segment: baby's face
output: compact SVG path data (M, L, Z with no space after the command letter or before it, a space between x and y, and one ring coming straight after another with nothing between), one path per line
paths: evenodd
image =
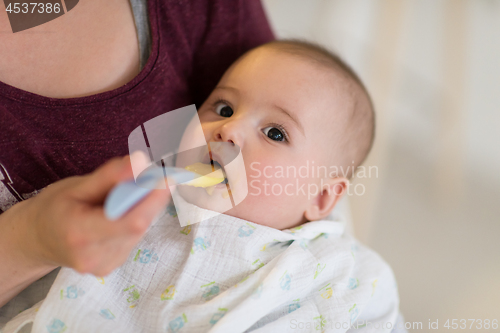
M344 110L348 108L349 100L335 74L299 57L266 48L260 48L253 51L231 67L225 74L198 112L206 141L233 142L241 148L247 175L248 195L239 205L224 213L278 229L284 229L296 226L308 220L324 217L313 207L321 201L318 187L330 178L326 174L311 176L312 166L326 166L328 171L335 158L336 142L340 137L346 118ZM309 165L309 175L304 176L306 165ZM302 174L298 174L302 166Z

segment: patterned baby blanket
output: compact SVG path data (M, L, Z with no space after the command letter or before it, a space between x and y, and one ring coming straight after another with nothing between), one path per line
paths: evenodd
M33 322L32 332L60 333L65 332L180 332L382 332L390 332L397 319L399 302L396 283L391 269L377 254L359 243L346 232L342 216L334 213L326 220L309 222L295 228L282 231L223 214L197 224L180 227L174 206L170 205L150 228L124 265L106 277L79 274L72 269L62 268L45 300L11 320L2 331L6 333L15 332L26 323ZM193 206L197 213L212 216L212 212Z

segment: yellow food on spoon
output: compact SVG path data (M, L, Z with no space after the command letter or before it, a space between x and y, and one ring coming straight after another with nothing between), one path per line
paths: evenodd
M184 183L184 185L190 185L190 186L206 188L220 183L224 181L224 175L221 169L216 166L217 169L214 172L211 164L206 164L199 162L192 164L185 167L186 170L193 172L200 176L188 182Z

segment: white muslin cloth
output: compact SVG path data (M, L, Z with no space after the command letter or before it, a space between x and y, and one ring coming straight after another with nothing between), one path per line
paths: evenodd
M170 205L150 228L124 265L106 277L99 278L89 274L82 275L69 268L61 269L45 300L12 319L3 329L4 333L22 332L20 327L33 321L32 332L66 333L81 332L180 332L383 332L391 332L398 316L399 300L396 283L391 268L375 253L344 232L345 224L340 216L333 214L326 220L309 222L295 228L282 231L226 215L213 216L213 212L190 205L196 213L214 217L197 224L180 227L174 206Z

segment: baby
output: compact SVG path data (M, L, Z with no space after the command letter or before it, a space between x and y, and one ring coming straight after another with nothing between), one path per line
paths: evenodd
M249 188L249 195L239 204L225 214L282 230L300 225L307 221L320 220L329 214L345 191L353 171L364 160L372 145L374 130L374 114L370 99L363 85L354 72L337 57L320 47L306 42L290 41L276 41L257 48L244 55L228 69L212 93L198 111L200 122L207 142L230 142L239 146L243 155ZM315 173L309 172L307 178L298 175L300 169L306 167L306 162L315 170L324 171ZM343 171L353 167L347 175L328 171L333 166Z
M249 187L246 199L223 214L213 215L211 211L183 201L182 205L202 216L201 223L180 227L175 208L172 204L150 229L124 265L106 277L83 275L65 267L61 270L46 299L17 317L17 324L33 320L33 331L72 332L227 332L392 332L398 317L399 298L392 270L377 254L355 241L345 230L345 221L332 210L346 190L355 167L362 163L371 148L374 134L374 113L370 99L361 81L339 58L318 46L299 41L275 41L256 48L246 53L229 68L198 112L206 142L221 142L235 144L241 149ZM218 196L225 187L218 184L214 190L197 189L205 196ZM300 173L308 165L315 165L316 172ZM333 170L351 170L347 175Z

